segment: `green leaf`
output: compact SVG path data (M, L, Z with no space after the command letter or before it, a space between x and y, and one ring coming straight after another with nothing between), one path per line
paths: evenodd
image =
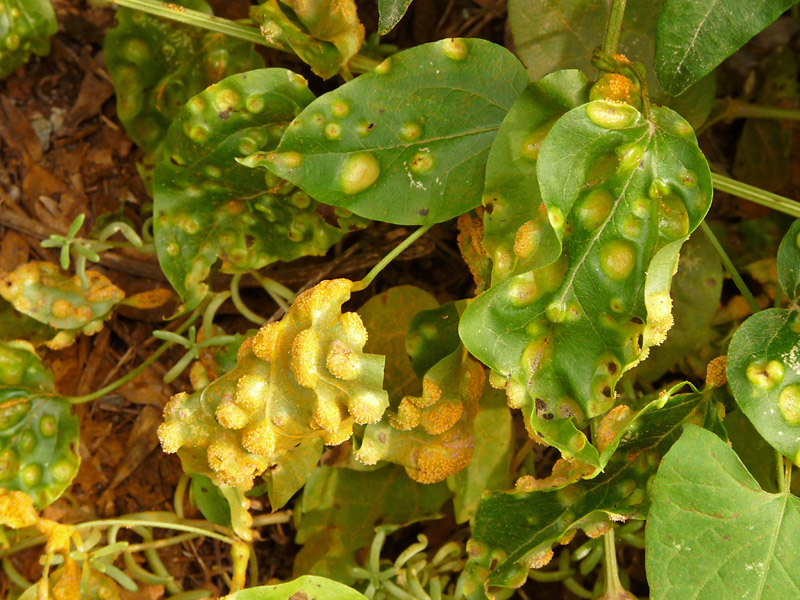
M269 42L288 45L319 76L328 79L340 71L359 50L364 39L364 28L358 19L354 0L267 0L258 6L251 7L250 18L260 25L262 33Z
M586 465L561 460L554 468L552 476L541 481L525 476L519 480L514 491L487 494L480 504L473 529L473 538L468 547L471 558L467 568L470 575L465 591L468 597L479 598L484 584L488 587L520 587L527 577L528 567L548 553L552 545L578 527L596 535L613 519L646 517L649 504L648 483L657 470L661 458L680 436L685 424L692 422L703 423L708 407L715 409L717 403L714 394L689 393L656 400L634 417L625 407L619 420L609 417L604 423L611 421L610 435L603 434L604 424L600 428L600 438L616 436L619 446L604 470L593 479L579 480Z
M796 303L800 300L800 219L794 221L789 230L784 237L778 249L777 256L777 260L778 280L786 296L791 300Z
M418 378L422 379L429 370L442 359L456 351L461 343L458 334L458 325L460 317L458 305L463 303L449 302L440 306L418 312L414 317L409 326L404 348L411 360L411 365Z
M410 480L400 467L390 466L375 471L365 472L322 466L313 473L295 509L297 524L296 542L304 545L295 558L294 573L322 575L350 584L354 581L348 567L356 565L355 552L371 543L376 525L402 524L432 516L449 500L450 495L445 484L421 485Z
M711 599L722 598L766 598L777 600L797 598L800 593L800 574L794 565L800 548L800 499L788 493L769 494L762 490L733 451L713 434L696 427L690 427L666 455L655 479L652 505L647 525L646 548L648 582L654 600L681 598Z
M279 322L266 325L241 345L237 367L194 394L180 393L172 397L164 409L165 422L159 427L158 434L165 453L178 453L186 471L205 475L218 485L225 484L244 492L252 488L254 478L278 465L289 452L297 463L283 479L272 479L273 498L293 494L307 465L319 459L322 446L308 442L316 438L329 445L337 445L352 437L354 423L362 425L379 421L388 405L388 397L382 386L384 357L362 353L367 333L358 315L351 312L341 313L341 305L350 298L352 282L345 279L324 281L299 295L285 317ZM274 489L283 481L292 486L291 491Z
M0 39L4 43L0 51L0 78L4 78L20 66L27 62L32 52L40 56L47 56L50 51L50 37L57 32L58 25L50 0L0 0Z
M266 485L271 508L273 511L281 509L305 483L312 474L318 463L323 450L323 443L321 438L313 438L305 441L277 457L274 463L263 475Z
M593 49L601 45L610 6L608 0L572 0L568 2L556 2L552 0L509 0L509 22L516 49L530 76L531 80L535 81L558 69L579 69L591 76L596 76L597 72L591 63ZM665 92L655 75L654 62L656 24L662 0L644 2L629 2L626 7L618 51L633 61L642 63L647 79L649 95L654 102L669 106L681 114L696 128L706 120L712 107L716 85L713 76L706 78L680 96L674 97Z
M655 42L655 66L660 82L669 93L676 95L681 93L708 73L755 35L778 18L781 14L795 4L796 0L764 0L757 2L746 0L663 0L663 6L659 14Z
M169 126L187 100L210 85L232 74L263 66L263 61L250 42L230 39L223 35L166 21L136 10L121 8L115 13L118 25L107 33L104 43L106 63L116 91L118 117L133 141L148 154L157 150ZM211 15L211 9L204 0L181 0L177 4Z
M103 275L94 270L85 271L89 285L85 290L78 276L64 275L55 264L44 262L29 262L21 265L0 279L0 295L18 311L59 331L46 345L54 350L71 345L80 333L92 335L103 329L103 321L124 298L124 292L113 284Z
M510 471L514 448L513 437L512 416L501 391L489 389L484 392L473 425L474 449L470 462L466 468L448 478L447 484L452 493L456 523L462 523L474 518L483 493L487 490L501 490L510 487L512 475Z
M390 405L396 408L404 396L419 395L422 390L421 384L412 367L413 363L406 351L406 338L410 325L421 311L428 311L438 306L436 299L429 293L415 286L405 285L391 288L369 299L358 311L369 334L364 350L369 353L385 356L384 387L388 392Z
M779 191L788 183L790 172L790 157L793 132L781 122L773 119L747 119L738 142L733 168L734 177L752 185L772 191ZM797 61L793 53L781 47L770 55L764 62L760 75L757 94L753 100L761 105L785 108L794 108L798 107Z
M731 340L728 353L727 374L731 389L739 406L761 435L772 447L795 462L800 463L800 312L781 309L769 309L760 312L746 320L738 329Z
M553 72L527 87L506 116L489 153L483 199L485 231L483 245L492 261L492 285L496 284L512 276L552 263L558 257L558 241L542 202L536 170L536 165L542 142L558 118L571 109L588 102L589 86L587 79L579 70Z
M341 231L327 224L315 210L318 204L302 191L270 174L243 166L235 160L261 149L274 149L289 122L314 98L304 78L284 69L262 69L231 76L191 98L182 109L166 135L155 171L154 188L154 235L161 268L190 310L198 305L209 289L206 281L215 262L221 259L223 272L240 273L259 269L275 261L291 261L301 256L322 254L341 237Z
M263 166L296 185L321 202L342 207L364 217L399 224L430 224L448 220L478 205L488 150L502 121L526 84L525 73L516 58L502 47L480 39L449 39L408 49L389 58L372 71L315 100L291 123L276 152L256 154L247 159L248 166Z
M33 498L35 506L40 509L52 503L63 493L77 473L80 461L77 451L79 432L77 417L73 415L69 402L57 394L53 382L53 376L35 354L32 347L25 342L0 343L0 488L23 491Z
M285 600L291 598L298 600L305 599L328 600L367 600L361 593L343 584L321 577L308 575L300 577L292 581L276 585L254 587L239 591L226 596L226 600Z
M58 332L54 329L15 310L12 304L0 296L0 341L8 341L12 340L23 339L34 345L39 345L44 343L53 338Z
M595 101L567 113L558 121L542 144L537 165L540 187L551 225L564 247L556 262L508 279L475 299L462 316L459 333L469 352L505 379L510 406L523 409L529 433L559 448L563 454L600 467L598 455L579 430L587 420L612 408L615 401L614 387L622 374L646 356L649 347L662 343L672 322L670 288L681 244L699 224L709 208L712 192L709 169L689 125L670 109L654 107L651 122L629 105Z
M648 358L636 368L637 379L648 382L655 382L677 365L688 361L694 366L694 357L702 347L709 344L714 334L711 329L712 320L718 309L723 281L722 265L719 256L704 234L695 232L681 250L678 271L672 281L671 294L673 301L674 324L663 345L652 348Z
M378 26L378 34L382 36L390 32L402 18L413 0L378 0L379 19Z
M215 524L227 527L231 526L231 511L230 506L224 495L219 489L208 477L198 474L192 474L190 489L193 499L203 516L208 520Z

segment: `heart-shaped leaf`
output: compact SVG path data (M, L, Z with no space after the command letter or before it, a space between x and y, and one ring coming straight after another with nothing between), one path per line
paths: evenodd
M275 148L287 125L313 98L304 78L284 69L262 69L231 76L201 92L186 103L166 135L156 168L154 182L154 233L160 266L189 309L195 308L208 291L207 279L214 263L221 258L223 272L240 273L258 269L278 260L287 261L309 254L322 254L341 237L341 231L326 223L315 210L318 204L302 191L270 174L243 166L235 160L259 150Z
M448 220L478 205L488 150L504 117L526 85L525 71L515 57L504 48L480 39L449 39L408 49L387 59L375 69L316 99L293 121L275 152L252 155L245 164L264 167L297 185L319 201L348 209L363 217L398 224L429 224ZM492 74L490 78L476 77L476 73Z
M154 153L158 148L169 126L187 100L207 87L229 75L263 66L263 61L250 42L230 39L224 35L166 21L136 10L121 7L116 14L118 25L106 34L104 45L106 63L116 91L118 117L133 141L147 153ZM204 0L178 0L176 4L211 15L211 9Z
M0 39L2 43L0 50L0 78L4 78L27 61L32 53L41 56L47 56L50 51L50 37L57 32L57 21L50 0L3 0L0 5L3 9L0 13Z
M0 489L23 491L33 498L37 508L43 508L59 497L69 485L77 473L80 461L77 449L79 431L77 417L72 414L70 403L56 393L52 375L35 354L32 347L24 342L0 343Z
M698 427L689 427L664 458L653 485L653 498L647 525L646 550L648 582L652 599L694 598L700 600L723 598L744 598L790 600L800 594L800 573L794 566L800 547L800 499L786 491L772 494L763 491L732 449L715 435Z
M351 437L354 425L379 422L388 404L388 396L382 389L383 357L361 353L368 335L357 313L341 313L341 305L350 298L352 281L338 279L321 283L300 295L282 321L263 326L255 336L245 341L240 348L237 367L194 394L179 393L170 400L164 410L165 422L159 427L158 434L165 453L178 452L186 471L203 474L219 485L224 484L246 491L252 487L254 478L279 462L279 458L310 439L319 438L327 445L337 445ZM321 446L308 445L304 451L321 453Z
M614 388L622 373L647 356L648 348L663 342L672 323L670 283L677 266L679 248L704 217L712 200L709 168L686 121L669 109L653 107L650 120L629 105L595 101L567 112L550 131L539 153L537 173L550 224L563 244L560 258L546 266L514 276L476 298L461 317L460 335L469 351L505 379L510 406L523 409L530 434L558 447L566 455L600 467L599 457L578 428L615 405Z

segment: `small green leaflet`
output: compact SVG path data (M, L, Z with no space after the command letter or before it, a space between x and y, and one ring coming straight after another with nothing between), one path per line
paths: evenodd
M245 589L226 596L226 600L282 600L293 599L298 600L305 599L328 600L366 600L365 596L353 589L343 584L319 576L306 575L289 582L276 585L263 586Z
M652 107L652 120L647 120L632 106L595 101L567 112L555 125L543 142L537 164L539 183L551 226L563 244L560 258L546 266L514 276L476 298L461 317L460 334L469 352L506 379L509 404L524 411L529 432L577 459L599 466L598 455L577 427L615 406L615 385L623 372L645 357L649 347L662 343L672 322L670 288L681 245L702 220L710 205L712 189L709 169L688 123L670 109Z
M800 550L800 500L787 491L775 494L764 492L733 451L715 435L697 427L689 427L666 455L655 479L652 504L647 525L646 546L647 575L653 600L671 600L677 598L712 600L723 598L750 598L756 600L793 600L800 596L800 573L795 565Z
M378 28L378 34L383 36L390 32L402 18L413 0L378 0L379 19Z
M235 160L262 149L274 149L288 124L313 98L305 79L285 69L261 69L231 76L191 98L182 109L168 131L158 158L154 180L154 235L161 268L190 311L200 302L210 287L206 282L214 263L221 259L223 272L240 273L258 269L278 260L289 261L301 256L321 254L341 238L341 231L325 222L315 211L317 203L306 194L274 176L239 164Z
M785 11L795 4L796 0L677 0L663 0L663 6L659 16L656 34L655 65L659 80L667 91L674 95L679 94L712 70L751 38L774 21Z
M319 201L347 209L363 217L404 225L438 223L462 214L480 203L483 174L490 146L505 116L528 82L523 67L511 53L499 46L480 39L448 39L408 49L387 59L380 66L314 101L293 121L275 152L258 153L246 159L247 166L264 166L282 178L294 183Z

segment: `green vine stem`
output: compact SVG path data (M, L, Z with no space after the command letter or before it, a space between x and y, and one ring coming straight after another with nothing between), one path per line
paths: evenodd
M743 101L736 99L729 98L716 101L715 109L711 116L697 131L698 135L720 121L731 120L741 118L749 118L772 119L788 121L800 121L800 110L796 109L786 108L756 104Z
M715 189L728 193L755 203L778 211L796 218L800 217L800 203L798 202L762 189L727 177L716 173L712 173L712 181Z
M207 30L224 34L231 37L285 52L292 52L291 48L283 44L268 41L257 28L193 10L174 4L152 0L105 0L104 3L129 8L169 20ZM350 61L348 66L349 70L358 73L364 73L373 69L380 62L365 56L356 55Z
M239 288L242 274L233 275L230 286L231 299L234 305L241 315L257 325L262 326L267 322L267 319L253 312L246 306L241 298Z
M355 282L352 287L352 291L359 291L367 288L379 273L399 255L409 247L432 227L432 225L425 225L417 229L394 248L373 267L362 280Z
M262 276L254 271L251 274L267 292L276 304L285 312L289 312L289 304L293 302L296 296L290 289L276 281L268 277Z
M136 377L152 364L171 347L177 342L173 341L166 341L142 363L124 376L99 390L83 396L67 397L65 399L72 404L81 404L93 401L110 393ZM187 330L198 317L201 312L197 308L176 331L178 335Z
M612 55L616 54L621 31L626 4L626 0L613 0L606 26L602 48L603 52Z
M704 221L700 223L702 230L718 254L725 268L728 272L737 288L747 302L753 314L758 313L761 309L755 300L752 294L741 277L738 271L720 243L706 222Z

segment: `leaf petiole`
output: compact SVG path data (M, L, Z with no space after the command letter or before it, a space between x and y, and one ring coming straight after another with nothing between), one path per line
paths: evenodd
M159 358L165 352L177 342L167 340L164 344L149 356L144 362L124 376L108 385L94 392L83 396L69 397L64 398L71 404L81 404L89 402L108 394L136 377ZM201 312L197 308L181 325L174 333L178 335L187 330L198 317Z
M362 280L355 282L352 287L352 291L359 291L367 288L379 273L398 256L429 230L432 226L432 224L421 226L394 248L372 268Z

